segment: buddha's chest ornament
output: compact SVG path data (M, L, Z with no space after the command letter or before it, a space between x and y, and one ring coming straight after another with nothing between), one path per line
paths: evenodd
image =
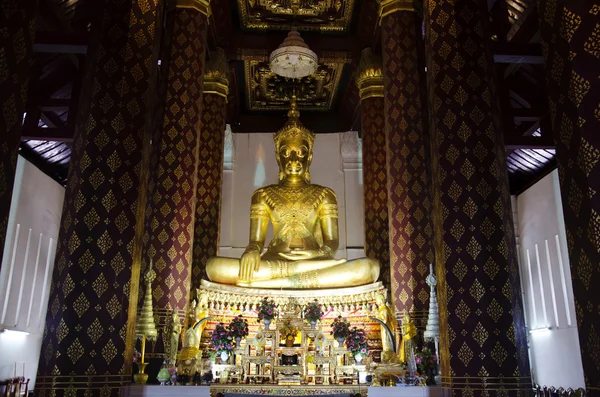
M311 185L306 185L301 187L288 187L284 186L268 187L265 191L265 198L267 203L271 208L277 223L286 224L306 224L322 200L321 195L322 188Z
M325 189L319 186L310 185L306 185L299 187L290 187L289 186L269 186L264 191L264 197L267 204L271 209L273 216L273 222L276 234L273 243L283 240L288 241L294 238L304 238L313 236L312 225L316 218L316 211L325 193Z

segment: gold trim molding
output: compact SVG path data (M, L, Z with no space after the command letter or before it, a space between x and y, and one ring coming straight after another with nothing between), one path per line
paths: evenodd
M199 12L208 17L210 17L211 13L210 2L209 0L177 0L176 8L184 8L193 9Z
M229 91L228 81L223 79L213 79L205 77L204 84L203 94L212 94L216 95L221 96L227 99Z
M361 100L374 97L384 97L384 86L383 75L381 65L381 58L373 53L370 48L366 48L362 52L360 60L356 70L356 83L359 90L359 96Z
M213 383L210 387L210 396L215 397L220 393L224 395L231 394L261 395L272 396L305 396L320 395L324 396L331 395L338 395L359 394L363 397L367 397L368 388L361 385L330 385L326 386L320 385L305 385L299 386L277 385L252 385L240 384L222 385Z
M210 57L206 64L205 68L203 92L205 94L213 94L227 98L229 91L229 69L226 55L222 48L217 48L216 50L211 52Z
M405 11L412 12L416 11L414 0L380 0L379 15L380 19L379 23L381 24L381 19L386 16L399 11Z

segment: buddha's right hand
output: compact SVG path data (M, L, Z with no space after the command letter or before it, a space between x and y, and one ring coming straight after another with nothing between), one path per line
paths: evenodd
M253 273L258 271L260 263L260 251L256 250L247 250L242 256L240 260L240 269L238 277L240 281L244 282L248 282L252 280Z

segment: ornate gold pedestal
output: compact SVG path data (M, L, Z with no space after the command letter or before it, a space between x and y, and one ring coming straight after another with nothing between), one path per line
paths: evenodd
M302 306L316 299L326 307L342 312L346 311L357 310L375 302L376 293L386 292L383 284L379 282L356 287L343 288L310 290L306 289L300 290L265 289L239 287L202 280L200 290L208 293L210 307L217 310L229 308L236 310L256 308L265 296L272 298L279 307L286 304L289 298L295 298L298 304Z

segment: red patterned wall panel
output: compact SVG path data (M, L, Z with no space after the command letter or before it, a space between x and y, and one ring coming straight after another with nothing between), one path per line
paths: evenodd
M220 95L206 93L203 97L202 115L201 142L198 160L198 182L196 190L196 213L194 237L192 287L199 288L201 279L206 279L205 265L208 259L218 254L222 183L224 140L227 105L226 98Z
M189 299L195 200L194 188L196 177L196 165L201 125L201 107L208 21L205 15L193 9L177 8L174 12L170 35L170 51L166 65L168 69L166 96L161 134L154 144L157 155L156 167L153 171L153 188L148 205L149 217L148 231L149 239L146 256L153 261L153 266L157 276L153 284L152 294L155 311L161 325L169 318L171 310L177 310L183 318ZM162 339L157 345L154 353L162 353L164 344Z
M138 289L147 183L149 143L154 127L153 115L156 109L157 45L160 40L157 22L161 20L159 2L115 1L105 0L100 25L95 27L90 47L73 146L73 157L70 167L57 250L57 259L53 274L36 387L40 395L118 396L130 380Z
M364 229L365 237L365 253L367 257L377 259L381 264L380 279L389 290L390 286L389 249L389 240L388 201L386 159L386 142L384 108L384 97L370 97L361 100L362 124L363 172L364 205L365 217Z
M386 119L389 219L390 229L390 260L392 296L396 312L410 311L416 319L426 320L429 297L429 288L425 281L429 271L429 264L433 262L433 233L431 219L430 183L428 169L428 149L424 124L423 98L424 60L417 47L423 44L420 40L420 19L415 11L397 11L382 18L382 51L385 94L385 115Z
M431 142L434 228L440 311L441 352L443 383L457 394L469 395L479 389L506 392L519 386L510 382L520 382L523 389L529 387L529 371L516 250L499 110L496 94L493 59L487 45L487 9L484 2L477 0L428 0L424 12Z
M558 2L554 0L537 0L539 15L543 50L546 61L546 76L552 127L554 133L564 215L579 335L587 393L600 393L600 296L595 289L600 282L600 190L600 78L600 5L589 2Z

